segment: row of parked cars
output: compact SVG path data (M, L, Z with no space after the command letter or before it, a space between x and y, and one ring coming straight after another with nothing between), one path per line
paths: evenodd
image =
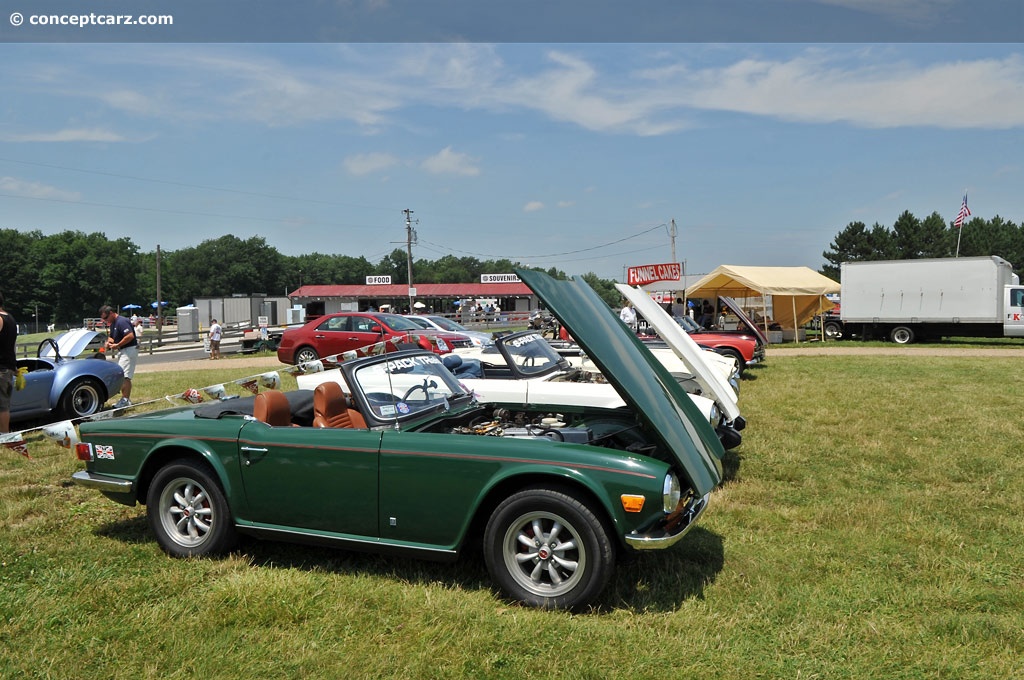
M396 315L352 313L322 317L284 334L278 354L283 361L323 368L320 359L386 339L418 338L400 351L344 361L336 368L298 375L298 388L121 418L82 423L76 454L85 465L72 479L124 505L146 504L150 527L162 549L174 556L213 555L231 550L242 535L451 561L477 545L495 585L510 599L532 606L581 610L596 601L619 560L629 554L674 546L694 527L722 478L722 460L727 446L735 446L744 423L737 404L738 368L733 358L703 349L641 291L621 288L658 331L666 346L656 347L635 335L581 278L559 281L537 271L517 272L572 336L576 349L555 347L533 330L496 338L445 337L460 330L411 328L412 319Z

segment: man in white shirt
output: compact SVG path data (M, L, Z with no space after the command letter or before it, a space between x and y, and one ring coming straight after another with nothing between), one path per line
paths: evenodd
M222 335L222 328L216 319L212 319L209 332L211 360L221 358L220 346Z

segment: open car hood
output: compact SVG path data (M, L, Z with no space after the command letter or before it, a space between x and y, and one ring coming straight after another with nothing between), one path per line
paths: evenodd
M715 432L693 404L689 396L677 381L582 278L556 280L543 273L530 270L516 270L517 275L544 303L567 329L628 405L675 458L696 492L701 496L714 489L721 480L722 470L720 461L724 450Z
M59 353L62 358L73 358L82 354L99 335L107 336L105 332L85 329L73 329L53 338L57 344ZM40 356L46 358L54 358L53 347L47 343L40 351Z
M681 360L689 366L702 390L719 404L729 421L735 421L741 414L732 389L725 381L720 372L709 366L704 357L706 353L698 345L644 290L623 284L615 284L618 290L648 322Z
M756 337L760 346L768 346L768 340L764 333L763 329L758 327L756 323L748 316L733 297L721 296L717 299L724 305L745 324Z

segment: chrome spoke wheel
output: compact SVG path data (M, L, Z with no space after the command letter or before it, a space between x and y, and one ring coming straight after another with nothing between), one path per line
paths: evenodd
M506 567L514 580L525 590L542 597L556 597L573 589L586 571L587 561L587 552L578 533L566 519L554 513L538 511L521 515L509 525L503 540L503 553Z
M206 540L218 519L205 489L193 479L183 478L176 478L164 486L160 496L158 510L164 530L170 539L185 548L194 548L200 545Z

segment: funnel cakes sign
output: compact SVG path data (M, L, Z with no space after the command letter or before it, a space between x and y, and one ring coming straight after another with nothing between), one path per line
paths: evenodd
M652 264L628 268L628 285L641 286L660 281L679 281L681 278L681 265L678 263L666 263L662 264Z

